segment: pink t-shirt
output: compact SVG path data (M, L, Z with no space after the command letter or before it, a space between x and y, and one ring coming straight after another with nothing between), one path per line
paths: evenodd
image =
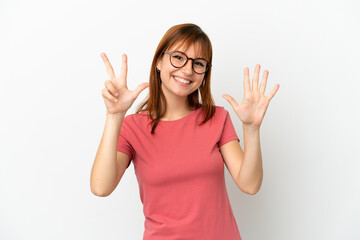
M123 121L117 146L117 150L130 156L133 163L139 187L140 198L143 204L143 210L145 218L143 240L178 240L182 239L211 240L241 240L237 224L232 211L227 192L224 175L224 164L222 156L219 150L220 146L232 140L239 140L228 112L224 107L216 106L215 116L202 126L198 126L202 119L201 108L194 110L184 117L173 121L160 121L155 130L155 135L151 134L150 118L143 112L126 116Z

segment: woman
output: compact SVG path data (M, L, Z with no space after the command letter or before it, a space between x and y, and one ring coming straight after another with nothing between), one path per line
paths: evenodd
M115 189L132 159L139 186L139 190L145 217L145 226L144 239L213 239L230 240L241 239L227 194L224 176L224 162L239 189L248 194L254 194L259 191L262 181L262 163L259 134L260 125L270 101L280 86L278 84L269 95L264 96L268 72L265 70L259 91L258 84L260 65L256 66L251 90L249 78L249 68L244 69L244 100L240 105L229 95L223 96L231 105L243 125L245 151L243 152L228 112L222 107L214 106L210 90L212 47L208 36L195 24L182 24L174 26L168 30L160 42L155 53L152 64L149 83L142 83L133 91L127 90L127 56L123 55L120 76L116 77L109 61L105 54L101 54L110 79L106 81L102 93L107 109L105 128L94 163L91 175L91 189L94 194L100 196L108 196ZM145 87L149 87L149 96L140 106L135 114L125 115L139 94Z

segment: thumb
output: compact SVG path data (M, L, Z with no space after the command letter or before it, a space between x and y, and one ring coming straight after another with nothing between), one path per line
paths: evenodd
M135 90L134 91L136 94L136 98L140 93L140 92L144 90L145 88L149 87L149 83L145 82L137 86Z
M234 110L235 110L235 109L238 104L234 98L227 94L223 94L223 98L225 98L231 105Z

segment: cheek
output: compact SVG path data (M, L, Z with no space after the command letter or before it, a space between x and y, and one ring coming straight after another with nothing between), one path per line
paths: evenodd
M173 72L177 70L177 69L170 65L170 63L168 64L162 64L161 69L162 69L161 71L164 75L165 78L165 74L168 75L172 74Z
M161 81L165 81L167 82L171 80L172 71L171 70L167 68L163 68L162 72L161 70L160 73L160 77Z
M205 79L204 75L203 74L200 78L200 75L198 81L202 84Z

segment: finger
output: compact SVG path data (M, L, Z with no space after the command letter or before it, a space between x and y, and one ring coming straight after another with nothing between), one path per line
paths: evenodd
M118 99L111 95L107 88L104 88L102 91L102 96L107 99L114 102L118 102Z
M266 86L267 82L267 80L269 72L268 70L265 70L263 74L263 78L260 85L260 93L263 94L265 93Z
M234 98L229 95L225 94L223 94L223 98L225 98L231 105L234 110L237 108L238 104Z
M127 64L127 55L125 54L122 55L122 59L121 70L120 75L119 77L122 82L123 80L126 86L127 84L127 69L128 71Z
M251 91L250 86L249 73L249 69L247 66L244 70L244 91L247 92Z
M280 86L278 83L273 89L266 97L270 100L272 99L278 90Z
M109 80L105 81L105 84L104 84L107 89L109 90L112 95L117 96L118 96L118 90L114 87L113 83Z
M136 93L136 97L138 97L138 96L145 88L149 87L149 83L145 82L137 86L135 90L133 91Z
M257 91L258 89L259 71L260 73L260 64L257 64L255 68L253 79L252 84L252 91Z
M101 53L100 55L104 63L108 74L110 78L110 79L114 79L115 77L115 76L112 65L111 64L105 53Z

